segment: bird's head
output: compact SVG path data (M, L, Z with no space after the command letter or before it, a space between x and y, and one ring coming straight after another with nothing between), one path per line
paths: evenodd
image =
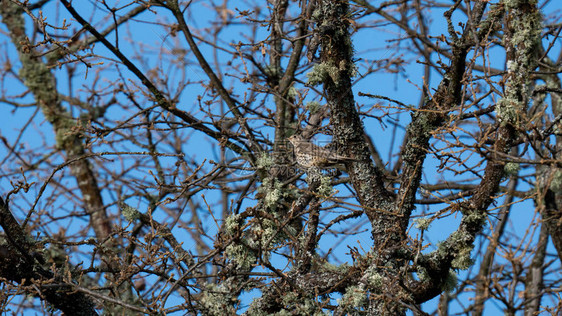
M298 143L303 141L303 140L302 136L295 134L288 138L289 142L294 146L296 146Z

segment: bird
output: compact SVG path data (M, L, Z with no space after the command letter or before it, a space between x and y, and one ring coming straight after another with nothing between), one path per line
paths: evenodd
M336 167L346 162L357 161L356 159L340 155L331 150L330 149L313 144L300 135L296 134L289 137L288 140L293 145L297 164L305 168L311 168L315 167L317 168Z

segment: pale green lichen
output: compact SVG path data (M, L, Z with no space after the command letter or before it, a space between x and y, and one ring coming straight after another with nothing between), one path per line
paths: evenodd
M299 300L299 296L294 292L288 292L290 293L285 293L285 295L283 295L282 300L283 305L288 306L295 304L295 302Z
M250 307L246 313L249 316L283 316L300 315L323 316L327 316L332 314L322 310L322 306L318 303L310 293L296 292L287 292L282 295L281 299L282 309L272 314L271 311L259 310L263 307L261 298L256 299L251 303Z
M231 293L228 289L224 288L223 285L217 285L208 283L205 290L202 294L201 299L197 301L205 311L205 315L235 315L236 313L235 307L238 301Z
M78 127L75 120L67 118L63 115L61 115L54 121L56 133L55 136L56 146L59 148L65 148L67 144L75 139L77 135L76 131Z
M505 46L515 51L513 59L507 61L506 66L508 73L505 85L505 91L504 98L497 103L496 110L498 121L503 124L518 124L521 120L521 116L525 113L529 97L529 90L531 86L529 75L535 68L537 61L536 54L542 31L542 18L540 12L536 6L536 1L510 0L504 1L505 10L509 12L510 18L508 24L511 33L504 37Z
M274 187L273 189L268 191L266 195L264 200L266 206L271 208L274 209L276 208L278 202L282 196L281 185L280 183L276 182Z
M418 279L422 282L426 282L431 280L431 279L426 270L426 269L420 266L420 267L417 268L419 269L415 275L417 275Z
M306 182L310 184L316 183L320 183L322 179L325 175L322 173L322 169L314 166L307 169L307 175Z
M316 301L312 297L308 296L304 297L294 292L290 292L283 295L282 302L285 307L287 308L274 315L325 315L321 310Z
M77 151L73 146L79 146L81 145L68 144L73 141L77 133L76 122L71 117L69 113L61 106L56 87L56 81L54 76L48 67L41 59L34 56L34 47L39 44L30 42L24 32L19 32L25 30L25 21L21 13L21 8L12 3L11 5L6 4L2 9L2 14L9 23L10 34L12 41L17 49L21 63L21 67L19 71L19 76L34 95L36 102L41 108L46 119L53 125L56 132L56 141L57 147Z
M536 0L504 0L505 9L510 12L514 12L511 22L514 33L511 39L513 44L520 50L518 53L525 56L522 57L530 57L536 47L542 31L542 18L539 10L536 8L537 2ZM525 62L529 62L531 60L524 60Z
M24 62L19 73L20 77L24 79L24 83L33 93L37 101L40 106L47 121L53 125L56 132L55 138L57 148L65 148L68 143L73 141L77 135L77 123L64 108L60 106L56 91L56 87L54 82L54 78L45 64L34 61Z
M452 268L457 269L464 270L469 268L473 263L473 261L470 256L472 250L474 246L472 243L473 237L467 232L461 232L457 231L450 235L450 238L446 241L438 244L436 256L439 258L444 258L449 257L452 253L454 257L451 263Z
M507 70L512 72L517 70L517 66L515 62L511 60L509 60L506 62L506 66Z
M240 214L232 214L228 216L227 216L225 220L224 228L226 233L230 235L233 235L240 230L243 224L243 220Z
M432 218L422 217L421 218L417 218L413 220L415 227L421 230L427 230L432 222Z
M264 195L263 201L266 207L274 209L276 208L278 202L282 195L281 191L282 189L282 184L275 179L269 178L265 178L262 184L258 189L258 193Z
M515 123L519 121L518 103L516 100L512 100L507 98L503 98L498 101L495 109L499 123Z
M353 63L350 68L349 70L350 76L351 78L355 78L355 77L359 76L359 71L357 65ZM352 47L351 49L353 49Z
M506 176L516 176L518 173L520 169L520 167L519 163L509 162L510 163L506 163L504 167L504 172Z
M252 227L252 231L257 238L252 238L252 246L259 248L263 250L268 250L284 240L285 240L286 235L282 229L275 223L277 222L267 219L261 219L259 224ZM262 256L267 255L265 252Z
M557 169L554 173L550 184L550 189L555 192L558 193L562 193L562 170Z
M286 240L290 236L296 236L299 234L293 225L284 225L288 219L278 212L273 213L275 220L263 218L251 228L252 233L254 237L248 240L250 246L268 251L274 248L280 243ZM270 254L265 252L261 256L267 256Z
M37 99L43 99L41 100L52 99L56 94L54 82L52 83L53 77L46 65L42 63L36 62L23 63L23 65L19 72L20 77L24 79L24 83L35 95Z
M256 164L257 168L260 169L268 169L272 166L273 166L275 162L273 158L269 155L267 153L263 152L257 159Z
M314 21L320 21L324 17L324 13L322 9L321 10L321 6L317 6L315 10L313 12L311 16Z
M367 303L367 294L362 284L358 286L353 286L347 287L345 292L341 299L337 300L339 304L345 307L359 308L365 306Z
M127 221L132 222L133 222L141 218L141 213L136 209L125 203L121 203L121 205L120 209L122 214Z
M463 220L464 221L469 225L474 226L482 226L484 223L487 217L485 212L481 211L471 211L469 212L464 212L463 215L464 215ZM452 235L461 235L464 233L456 232ZM463 234L467 234L469 233L465 233Z
M458 230L453 232L447 240L438 244L437 257L445 258L453 254L454 258L451 263L452 268L463 270L467 269L474 263L470 256L473 246L474 236L469 231L463 230ZM474 229L481 227L484 223L486 219L486 213L483 211L476 211L467 209L463 209L463 219L462 217L463 226L471 227Z
M255 262L257 258L255 252L247 247L246 245L242 244L232 243L226 247L225 252L229 259L237 264L240 269L246 270L250 269Z
M331 183L331 179L329 176L323 175L320 178L320 184L317 190L318 194L322 196L330 196L333 192L334 190Z
M371 266L366 270L365 275L367 276L367 280L371 288L372 288L378 291L382 290L385 282L384 277L379 273L378 272L376 266Z
M298 95L298 90L293 86L291 86L287 92L287 97L293 99L297 97Z
M346 72L348 73L350 77L354 77L358 74L358 70L356 65L353 63L348 62L345 60L341 60L339 66L339 70L342 72Z
M322 106L319 102L315 101L312 101L306 104L306 108L311 114L315 114L316 113L320 110Z
M258 193L264 196L262 200L266 207L271 208L273 211L277 208L283 198L294 195L294 190L287 189L283 184L283 183L274 178L265 178L262 183L262 184L258 189Z
M338 274L344 274L349 269L349 265L346 263L341 264L337 265L331 263L327 261L322 259L321 270L326 271L336 272Z
M340 68L328 62L324 62L326 63L322 63L314 65L311 71L307 73L308 83L313 86L317 85L323 82L329 78L336 84L339 82L340 76Z
M451 267L455 269L464 270L468 269L473 263L473 261L470 256L472 249L472 247L465 247L460 249L451 263Z

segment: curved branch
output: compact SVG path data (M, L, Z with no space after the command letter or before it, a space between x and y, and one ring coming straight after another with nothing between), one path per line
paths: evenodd
M38 293L30 293L40 297L68 315L82 315L87 316L98 315L90 298L82 293L75 291L73 283L64 282L61 276L56 276L51 272L46 270L41 266L43 259L39 254L32 250L38 246L30 235L26 233L13 216L8 206L0 196L0 225L3 229L8 243L4 244L0 244L0 277L23 285L30 286L38 290ZM55 287L51 286L53 279L61 284Z

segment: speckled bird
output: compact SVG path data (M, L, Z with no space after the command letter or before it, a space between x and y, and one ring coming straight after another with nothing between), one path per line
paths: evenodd
M333 167L339 164L356 160L352 158L340 155L326 148L315 145L305 139L301 136L295 134L288 138L289 142L293 145L297 163L301 166L305 168L320 167L318 168Z

